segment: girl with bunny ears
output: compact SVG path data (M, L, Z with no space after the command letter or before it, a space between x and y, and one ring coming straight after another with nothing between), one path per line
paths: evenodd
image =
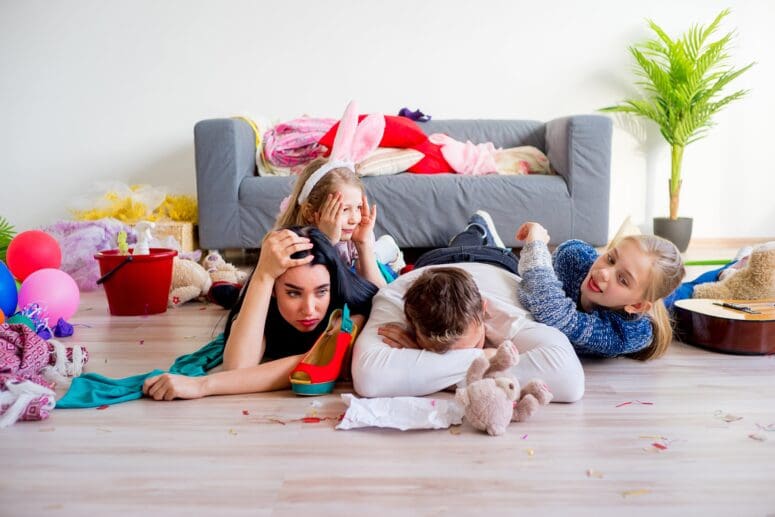
M356 104L352 101L347 107L338 128L329 159L320 158L310 163L299 177L290 196L283 201L282 212L276 223L276 228L311 224L317 226L334 244L344 263L353 268L362 277L381 288L386 282L375 253L374 227L377 215L377 205L369 206L364 187L356 171L356 165L377 148L384 132L384 116L377 114L368 116L358 125Z

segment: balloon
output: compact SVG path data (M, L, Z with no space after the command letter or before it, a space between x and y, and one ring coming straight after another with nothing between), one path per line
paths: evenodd
M18 295L18 304L22 309L33 303L39 304L46 314L49 326L53 327L61 317L67 320L76 312L80 299L80 295L77 284L68 274L58 269L47 268L38 270L31 274L24 280Z
M30 230L18 234L8 245L6 257L9 270L18 279L23 281L32 273L43 268L59 268L61 261L61 251L58 243L55 238L40 230Z
M4 263L0 260L0 313L1 313L10 317L14 314L17 304L17 288L12 275Z

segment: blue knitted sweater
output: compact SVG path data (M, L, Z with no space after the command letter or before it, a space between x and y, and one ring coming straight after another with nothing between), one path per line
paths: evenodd
M536 241L528 244L522 249L519 264L519 273L522 279L518 297L523 306L533 314L535 320L556 328L564 333L579 354L611 357L636 352L648 346L652 340L653 330L650 318L599 307L587 313L580 306L580 287L593 263L599 255L593 247L579 240L570 240L561 244L551 256L545 243Z

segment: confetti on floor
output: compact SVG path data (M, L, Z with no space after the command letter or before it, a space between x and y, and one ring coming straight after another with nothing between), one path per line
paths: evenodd
M460 435L461 433L460 425L451 425L449 429L450 434L455 435Z
M145 341L144 339L140 339L139 342L140 345L144 345Z
M535 453L534 449L530 448L529 447L526 451L528 455L528 456L532 457L536 454Z
M527 439L528 438L528 434L524 434L521 438L523 440Z
M102 405L95 408L98 410L104 410L108 408L110 406L106 405Z
M626 498L629 497L635 497L650 494L652 490L646 489L637 489L633 490L629 490L622 492L622 497Z
M734 415L729 413L725 413L721 410L717 410L714 414L715 417L720 419L728 423L738 421L743 419L743 417Z
M667 450L668 448L668 446L664 444L657 442L655 442L651 444L652 446L653 447L659 450Z
M586 474L587 477L601 479L605 476L604 475L603 473L594 469L587 469Z
M761 430L769 432L775 432L775 424L762 425L757 423L756 426Z
M767 440L767 437L761 434L756 433L752 433L748 435L748 437L756 441L758 441L763 442Z
M229 429L228 431L230 435L232 435L236 436L238 433L233 429Z
M249 416L249 414L250 414L248 410L243 409L242 412L243 415L245 416Z
M626 401L619 404L615 406L617 408L634 404L643 405L654 405L654 403L645 401L633 400L635 401Z

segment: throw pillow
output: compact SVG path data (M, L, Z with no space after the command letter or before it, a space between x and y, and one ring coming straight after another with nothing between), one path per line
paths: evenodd
M424 158L424 154L419 151L411 149L387 148L380 147L375 150L361 162L356 167L357 172L362 176L374 176L389 175L407 171L411 167Z

